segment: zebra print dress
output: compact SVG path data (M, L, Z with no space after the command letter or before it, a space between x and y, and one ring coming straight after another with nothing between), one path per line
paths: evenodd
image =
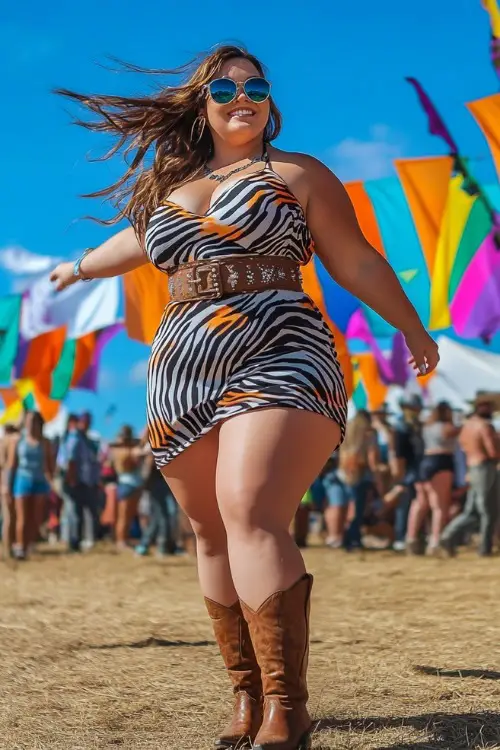
M331 332L312 300L303 292L266 290L254 293L233 295L217 300L203 300L167 305L153 343L149 364L147 405L149 437L157 465L163 467L219 422L240 413L261 407L289 407L316 412L337 421L344 436L347 406L346 391ZM164 273L172 265L244 254L281 255L305 264L311 259L313 244L302 207L281 177L267 166L263 169L249 173L217 189L206 215L197 215L167 200L153 213L146 234L146 252L152 263Z

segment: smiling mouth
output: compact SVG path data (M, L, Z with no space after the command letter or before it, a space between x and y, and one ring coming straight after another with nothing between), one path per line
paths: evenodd
M238 108L229 112L229 117L234 118L253 117L255 114L255 112L247 108Z

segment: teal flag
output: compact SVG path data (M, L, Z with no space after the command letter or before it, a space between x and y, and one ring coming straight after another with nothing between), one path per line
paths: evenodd
M370 199L375 213L387 259L395 272L405 292L415 306L422 321L426 326L429 319L430 297L430 281L426 263L408 204L403 190L397 178L390 177L374 181L365 181L365 189ZM364 310L372 331L376 337L390 337L396 330L369 308L365 306Z
M19 295L12 295L0 298L0 385L11 385L12 372L15 360L17 355L19 342L19 329L22 297Z

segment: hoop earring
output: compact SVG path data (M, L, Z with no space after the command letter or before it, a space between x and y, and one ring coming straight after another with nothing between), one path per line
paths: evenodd
M194 121L191 130L190 140L194 145L200 142L204 132L206 124L206 119L204 115L199 115Z

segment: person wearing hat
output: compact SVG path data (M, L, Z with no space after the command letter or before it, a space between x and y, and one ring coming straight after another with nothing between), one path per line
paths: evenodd
M480 517L480 538L479 555L488 557L492 552L495 530L499 509L497 464L500 459L500 438L492 423L494 408L492 396L488 394L478 393L474 402L474 412L462 428L459 439L460 445L466 456L469 480L469 488L464 509L444 530L441 537L441 547L450 555L455 554L458 539L462 533L474 527L476 514Z

